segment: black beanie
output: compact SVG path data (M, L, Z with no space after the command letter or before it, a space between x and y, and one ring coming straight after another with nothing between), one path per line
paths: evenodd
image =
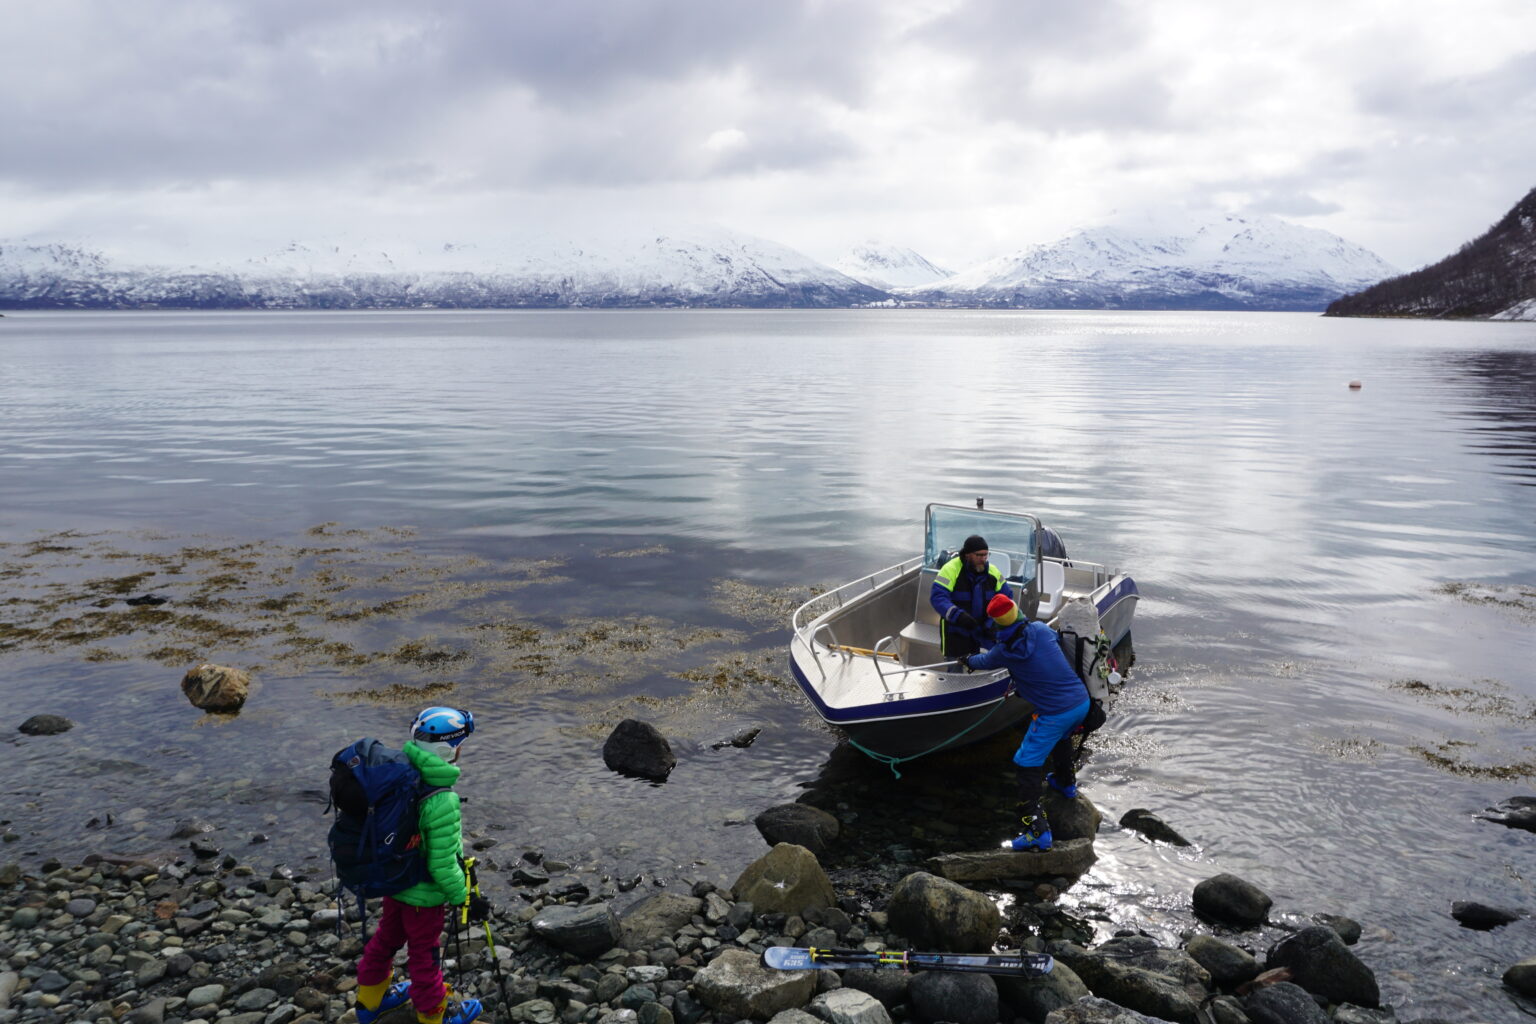
M978 535L971 535L965 541L960 552L962 555L976 552L989 550L988 545L984 538Z

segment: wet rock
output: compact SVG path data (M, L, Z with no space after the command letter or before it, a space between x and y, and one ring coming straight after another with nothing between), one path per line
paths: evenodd
M1285 968L1291 971L1295 983L1307 991L1321 996L1333 1003L1349 1003L1372 1008L1379 1004L1379 988L1373 973L1344 944L1335 931L1325 926L1311 926L1280 941L1267 953L1266 969Z
M1072 968L1063 962L1057 961L1050 972L1043 975L1028 977L998 976L996 982L1000 996L1028 1021L1038 1024L1052 1012L1090 995L1090 991Z
M1103 815L1088 798L1080 793L1077 797L1068 799L1047 785L1042 789L1042 805L1050 823L1054 839L1057 844L1073 840L1091 840L1096 834Z
M1108 1000L1090 995L1050 1013L1045 1019L1045 1024L1161 1024L1158 1020L1116 1004Z
M1238 999L1230 995L1220 995L1211 1000L1206 1006L1215 1024L1251 1024L1251 1020ZM1347 1022L1340 1021L1335 1024L1347 1024Z
M816 995L807 1008L811 1014L828 1024L891 1024L891 1018L885 1007L871 994L851 988L839 988ZM965 1017L954 1017L949 1019L964 1023ZM993 1024L995 1017L985 1023Z
M1517 796L1505 800L1495 807L1489 809L1490 814L1480 816L1484 819L1510 827L1536 832L1536 796Z
M906 1003L911 974L905 971L866 969L851 969L842 973L842 982L845 987L865 992L873 996L889 1010Z
M712 744L711 749L721 749L727 746L739 748L745 748L751 746L761 731L761 727L750 727L739 731L728 740Z
M1186 952L1209 973L1213 984L1223 989L1232 989L1255 978L1260 972L1260 966L1256 958L1239 948L1209 935L1197 935L1186 944Z
M627 909L620 919L620 934L622 945L629 950L652 949L687 926L694 915L702 913L706 902L698 898L671 893L659 893L642 900Z
M70 720L61 716L46 714L38 714L28 718L18 727L18 731L26 735L47 736L63 733L73 727L74 723Z
M957 952L992 949L1002 922L996 904L986 896L943 878L924 872L917 872L904 877L891 893L887 908L890 929L909 939L917 948Z
M782 913L799 914L808 909L835 906L836 900L832 885L816 858L808 849L792 844L780 843L745 869L733 884L732 889L738 901L751 903L758 913Z
M1094 994L1128 1008L1168 1021L1193 1022L1210 980L1208 972L1191 958L1179 951L1159 949L1149 938L1112 939L1091 953L1071 946L1057 952L1058 959L1066 962Z
M1359 923L1348 917L1324 913L1313 914L1313 920L1322 925L1332 928L1346 945L1354 945L1360 940L1362 933L1362 928Z
M1521 917L1517 912L1472 901L1457 901L1452 903L1451 914L1464 928L1486 931L1511 923Z
M1385 1008L1367 1008L1355 1006L1351 1004L1340 1004L1332 1009L1330 1016L1334 1024L1398 1024L1395 1011L1389 1007Z
M762 966L757 956L745 950L727 949L695 975L693 988L700 1002L706 1007L729 1020L748 1018L765 1021L784 1010L804 1006L815 992L817 972L776 971Z
M1083 838L1057 842L1047 851L1016 852L1007 850L977 851L942 855L928 859L926 866L930 872L953 881L993 881L1002 879L1037 878L1062 876L1077 877L1086 872L1096 860L1092 839Z
M1193 906L1196 913L1210 920L1241 927L1257 926L1265 921L1272 904L1271 898L1256 886L1232 874L1222 873L1202 881L1193 889Z
M1514 964L1505 971L1502 977L1503 983L1522 995L1536 998L1536 957L1531 957Z
M213 839L201 836L192 840L189 846L194 855L200 859L210 859L219 855L220 849Z
M780 1012L770 1019L769 1024L821 1024L821 1019L814 1016L802 1009L789 1009Z
M841 825L834 816L818 808L802 803L788 803L769 808L753 819L759 832L770 846L787 843L805 847L818 857L825 854L829 844L838 837Z
M621 931L618 919L607 902L580 907L556 906L542 911L532 919L531 926L534 932L552 945L581 957L595 957L619 944Z
M1329 1024L1329 1017L1306 990L1292 982L1281 982L1253 991L1243 1001L1243 1010L1255 1024Z
M660 781L665 780L676 765L676 758L669 743L653 725L634 719L624 719L607 738L603 748L604 763L610 770Z
M187 672L180 683L182 691L192 705L206 711L229 713L238 711L246 701L249 693L250 677L248 673L236 668L203 663Z
M1135 808L1126 812L1118 822L1121 826L1137 832L1153 840L1169 843L1178 846L1191 846L1188 841L1163 821L1159 816L1144 808Z
M994 1024L999 1018L999 998L997 984L991 976L982 974L933 972L915 974L909 986L909 1001L915 1019L921 1024L945 1021L957 1024Z

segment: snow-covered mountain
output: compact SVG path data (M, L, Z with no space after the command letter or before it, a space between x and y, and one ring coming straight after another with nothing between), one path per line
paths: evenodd
M856 280L876 288L889 291L894 288L925 286L952 276L952 272L937 266L912 249L875 241L867 241L856 245L832 264L833 268Z
M668 306L824 307L857 305L886 299L887 295L777 243L718 229L700 228L681 233L613 235L580 241L557 238L526 238L489 245L453 243L427 249L350 242L344 245L296 243L253 259L203 267L130 266L81 248L58 245L0 244L0 308L180 308L631 307Z
M1272 217L1215 216L1186 221L1170 216L1143 215L1075 233L1058 241L994 259L930 286L897 290L903 297L941 304L1041 308L1206 309L1322 310L1331 300L1395 273L1395 269L1370 251L1328 232L1291 224Z

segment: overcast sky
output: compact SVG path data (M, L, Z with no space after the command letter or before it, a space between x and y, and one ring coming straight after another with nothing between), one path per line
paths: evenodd
M81 239L118 251L237 247L336 235L421 241L513 237L535 224L635 216L651 224L709 222L771 238L828 261L865 237L907 245L954 269L1057 237L1114 213L1169 206L1269 213L1341 234L1405 269L1439 258L1490 225L1536 183L1536 2L1517 0L751 0L6 0L0 110L0 239Z

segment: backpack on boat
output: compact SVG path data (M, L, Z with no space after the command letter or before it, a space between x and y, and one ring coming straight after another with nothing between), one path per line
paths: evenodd
M329 850L340 886L354 895L362 907L369 898L395 895L429 878L419 830L420 801L448 787L429 788L403 751L389 748L376 739L364 738L339 751L331 760L329 810L334 807L337 815L328 835Z
M1097 731L1107 720L1106 703L1109 693L1106 668L1110 647L1107 636L1099 626L1097 608L1088 599L1075 599L1067 603L1058 616L1058 640L1064 654L1084 683L1090 699L1090 709L1083 723L1084 735Z

